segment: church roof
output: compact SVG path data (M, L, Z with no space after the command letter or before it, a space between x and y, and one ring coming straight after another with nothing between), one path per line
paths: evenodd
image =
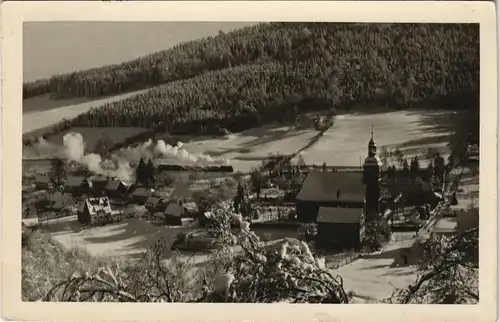
M320 207L318 212L317 221L319 223L360 223L362 214L363 212L363 208L350 208L328 207Z
M310 172L307 176L299 193L295 199L305 201L326 201L330 202L334 201L345 202L363 202L365 197L365 187L363 183L363 172L359 171L360 172Z

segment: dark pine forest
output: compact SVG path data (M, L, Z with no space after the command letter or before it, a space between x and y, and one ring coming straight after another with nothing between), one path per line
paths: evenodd
M315 23L270 23L243 28L229 33L190 42L125 63L61 75L23 85L24 98L48 94L54 99L81 97L95 98L148 88L152 88L145 93L89 111L75 119L61 123L54 132L73 126L101 127L108 126L137 126L149 128L159 127L173 134L218 134L228 131L237 131L278 120L291 120L301 113L328 109L346 111L356 106L385 106L398 109L411 108L468 109L472 117L468 119L477 133L479 126L479 26L475 24L369 24Z

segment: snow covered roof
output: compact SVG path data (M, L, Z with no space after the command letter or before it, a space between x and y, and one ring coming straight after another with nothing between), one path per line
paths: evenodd
M307 176L299 193L295 199L305 201L324 201L355 202L363 202L365 197L365 187L362 180L363 176L363 172L310 172Z
M99 197L97 198L87 198L85 201L85 206L88 210L88 212L92 215L94 215L100 212L108 213L112 213L112 211L110 203L108 198L106 197Z

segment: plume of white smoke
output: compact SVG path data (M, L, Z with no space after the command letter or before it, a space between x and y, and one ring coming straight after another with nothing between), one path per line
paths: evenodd
M93 173L117 178L123 181L130 182L133 172L128 162L125 160L115 157L115 162L106 159L104 163L100 155L93 153L85 154L85 143L83 137L80 133L70 133L63 136L64 154L69 161L75 161L87 167Z
M63 138L63 141L65 156L69 161L81 162L85 152L85 143L83 137L80 133L72 133L74 132L66 134Z
M111 160L103 160L100 155L93 153L85 154L85 142L81 133L68 133L63 137L64 155L69 161L75 161L85 166L93 173L108 176L114 177L129 183L134 173L130 163L137 163L141 158L148 159L152 158L157 155L164 159L172 161L172 163L197 166L220 165L226 165L230 163L227 158L214 158L205 154L196 154L190 153L183 147L183 143L179 142L174 146L167 144L162 140L159 140L153 149L153 142L151 139L138 146L125 148L113 155Z
M153 153L152 148L153 143L151 139L140 145L136 147L130 147L122 149L118 152L118 156L122 159L126 160L132 163L138 163L141 158L148 159L153 157Z
M159 154L164 158L170 159L174 162L178 162L183 163L186 165L194 165L199 166L216 165L229 164L228 160L224 158L214 158L208 155L204 154L193 154L189 152L183 148L183 143L179 141L175 146L170 145L165 143L163 140L159 140L155 148L155 152Z
M63 154L62 147L47 141L42 137L40 137L37 143L33 144L33 146L32 147L37 157L48 156L57 156L62 157Z

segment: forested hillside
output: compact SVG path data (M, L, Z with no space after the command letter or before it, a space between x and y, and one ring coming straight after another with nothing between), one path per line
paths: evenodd
M347 108L355 104L388 105L397 108L420 106L447 108L465 108L478 106L479 84L479 25L455 24L377 24L273 23L244 28L230 33L192 42L124 64L59 76L23 86L25 97L49 92L58 97L73 97L78 96L97 97L153 86L158 86L146 93L93 110L72 121L72 125L85 126L139 126L150 127L163 123L171 133L218 133L224 128L235 131L288 116L292 119L297 113L309 110L331 108Z

